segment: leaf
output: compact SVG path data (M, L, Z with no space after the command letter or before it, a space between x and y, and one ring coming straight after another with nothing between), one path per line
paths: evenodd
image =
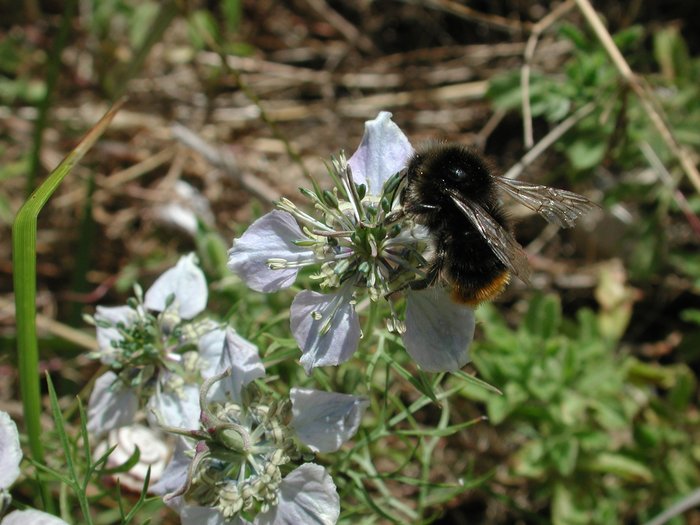
M502 395L502 393L499 389L492 385L474 376L470 375L465 372L460 370L450 372L450 374L470 385L483 390L500 395Z
M381 356L399 375L411 384L420 392L427 396L432 401L437 404L439 403L431 384L426 378L425 373L419 370L418 373L418 377L399 364L392 358L385 353L382 353Z
M503 75L496 75L490 80L487 92L487 96L498 109L511 110L519 108L522 103L520 91L520 74L516 70Z
M568 486L563 483L557 483L554 488L554 495L552 503L552 521L554 525L587 525L591 523L591 516L586 512L578 508L576 504L577 499L571 491Z
M18 211L13 224L12 235L15 302L17 333L17 345L20 381L27 433L32 454L37 461L43 462L43 433L39 419L41 411L38 365L38 346L36 334L36 242L38 214L62 181L100 137L125 101L121 99L112 107L50 174L46 180L31 195Z
M561 307L558 298L552 295L544 296L537 293L530 302L524 322L524 326L528 333L539 337L545 340L554 336L557 332L559 328L561 320Z
M558 472L563 476L570 476L574 471L578 457L579 445L578 441L572 436L562 435L558 439L550 441L549 453Z
M582 171L590 169L601 163L605 154L607 147L605 141L598 137L580 135L566 147L565 153L574 169Z
M570 23L563 23L559 28L559 34L570 41L579 51L585 51L589 49L590 45L590 41L583 32L576 26Z
M599 454L594 458L581 463L581 467L585 470L596 472L613 474L625 480L638 483L651 483L654 479L654 475L647 466L640 462L622 454L604 452Z

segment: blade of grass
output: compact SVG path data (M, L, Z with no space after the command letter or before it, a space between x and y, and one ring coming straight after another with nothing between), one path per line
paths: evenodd
M44 448L41 440L42 432L40 422L41 405L38 366L38 348L36 332L36 239L38 214L63 179L94 144L107 127L124 102L123 99L114 105L52 172L46 180L25 202L16 215L12 228L13 262L13 280L15 296L15 312L17 331L18 360L20 380L20 390L23 404L26 428L31 455L38 462L44 463ZM41 484L41 488L45 506L51 511L52 504L47 485Z

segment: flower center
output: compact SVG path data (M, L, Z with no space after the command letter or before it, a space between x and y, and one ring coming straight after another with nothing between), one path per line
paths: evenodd
M279 486L282 480L284 466L301 456L292 436L293 432L289 427L291 416L291 403L287 400L280 402L267 400L252 383L243 391L243 400L239 403L212 403L207 411L206 424L210 438L199 442L191 471L191 481L184 498L199 505L217 508L225 518L230 519L242 514L251 518L260 512L264 512L278 503Z

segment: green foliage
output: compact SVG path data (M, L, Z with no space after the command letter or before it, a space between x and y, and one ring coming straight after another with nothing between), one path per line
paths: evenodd
M679 494L685 493L700 482L700 461L692 433L687 433L698 421L689 409L695 385L693 373L683 365L668 367L644 363L619 351L615 339L605 336L601 329L605 324L603 317L587 309L579 310L575 324L563 319L558 299L554 296L536 296L529 304L525 320L517 330L510 329L497 314L493 305L483 305L479 311L486 338L474 351L474 363L482 378L504 390L502 396L465 387L463 394L484 403L489 419L507 438L514 451L508 461L513 479L536 486L534 506L549 505L552 520L556 525L620 523L631 517L642 520L661 510Z

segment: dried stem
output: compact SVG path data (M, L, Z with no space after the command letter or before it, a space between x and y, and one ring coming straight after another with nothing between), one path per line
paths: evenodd
M644 81L634 73L626 61L599 17L588 0L575 0L578 7L590 25L614 64L623 78L638 97L652 122L673 154L679 161L684 171L696 189L700 194L700 173L692 160L688 151L679 143L671 129L668 125L662 110L658 106L652 93Z
M593 112L596 106L592 101L582 107L569 117L563 121L553 129L529 151L514 165L505 173L504 177L511 179L517 179L522 173L527 166L528 166L565 133L572 127L584 118Z
M575 5L573 0L568 0L557 7L533 26L532 31L526 45L524 53L524 62L521 72L521 86L522 106L524 133L524 144L526 149L531 148L534 144L531 108L529 86L531 66L537 44L541 35L557 21L568 13Z

